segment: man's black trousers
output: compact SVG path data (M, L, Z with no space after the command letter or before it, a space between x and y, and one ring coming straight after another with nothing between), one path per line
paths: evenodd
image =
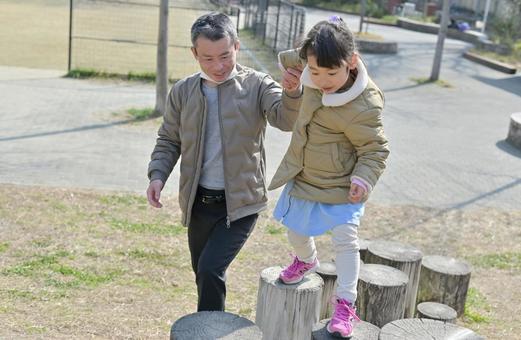
M227 224L227 218L226 203L224 199L224 191L211 190L199 187L192 211L191 219L188 229L188 238L193 271L196 275L196 281L198 293L198 311L224 311L226 292L226 270L246 241L253 229L257 220L258 214L253 214Z

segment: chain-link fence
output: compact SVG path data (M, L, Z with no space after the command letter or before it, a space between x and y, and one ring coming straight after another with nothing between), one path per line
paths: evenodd
M243 24L245 28L250 29L254 32L255 36L262 39L264 44L268 45L275 51L291 48L295 46L301 39L305 28L305 9L288 1L280 0L244 0L240 2L243 14Z

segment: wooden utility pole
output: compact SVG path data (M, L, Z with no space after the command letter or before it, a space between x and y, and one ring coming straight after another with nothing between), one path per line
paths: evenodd
M159 25L157 51L156 80L156 102L154 111L154 115L157 116L163 115L165 111L168 91L168 19L169 9L168 0L161 0L160 2Z
M447 34L449 18L449 4L450 0L443 0L442 14L436 47L434 60L430 78L431 81L436 81L439 79L439 75L440 71L443 52L444 42L445 38Z

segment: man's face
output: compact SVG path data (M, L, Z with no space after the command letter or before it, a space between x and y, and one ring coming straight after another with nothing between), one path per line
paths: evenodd
M202 36L195 41L195 46L191 48L194 56L198 62L202 71L203 71L216 82L221 82L226 80L235 66L237 53L239 49L239 42L233 43L229 37L225 37L216 41L212 41Z

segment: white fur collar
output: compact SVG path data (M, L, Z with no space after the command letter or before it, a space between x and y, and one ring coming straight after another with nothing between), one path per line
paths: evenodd
M357 97L364 91L367 86L368 82L368 76L367 71L363 63L359 57L357 64L357 70L358 72L357 77L350 89L342 93L322 94L322 104L325 106L341 106L353 100ZM311 88L318 89L318 87L312 82L309 69L307 64L301 75L300 80L303 85Z
M219 85L235 77L238 73L237 67L235 66L228 77L223 81L218 82L214 80L202 70L200 72L200 77L206 80L208 80Z

